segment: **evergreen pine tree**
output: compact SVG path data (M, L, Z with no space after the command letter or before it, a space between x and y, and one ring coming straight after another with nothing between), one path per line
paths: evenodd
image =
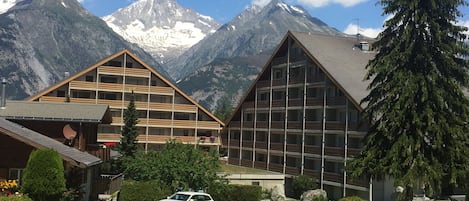
M117 147L119 153L123 155L124 156L128 156L133 157L136 152L138 148L137 143L138 129L136 125L138 122L138 113L135 106L135 99L133 91L132 92L130 96L130 101L125 111L123 116L124 120L124 126L121 131L121 136L122 134L121 140Z
M462 15L458 7L467 5L466 0L380 0L379 4L384 7L383 15L394 15L385 24L386 28L379 36L373 46L378 52L376 56L368 65L366 79L371 81L369 88L371 93L361 101L365 106L364 115L371 123L370 128L365 138L365 145L361 155L348 166L355 176L366 175L378 180L385 175L391 175L395 180L395 185L402 185L405 189L399 200L412 200L412 195L424 187L427 195L432 192L439 193L451 193L451 189L468 181L459 181L469 167L469 151L468 128L469 102L463 92L468 84L468 62L463 58L468 56L468 46L463 42L466 37L463 33L467 28L455 25L457 18Z

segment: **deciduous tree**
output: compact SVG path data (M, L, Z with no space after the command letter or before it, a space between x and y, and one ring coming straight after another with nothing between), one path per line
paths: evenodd
M468 62L463 58L468 56L468 47L463 41L467 38L463 33L467 28L455 25L457 18L463 14L457 8L468 4L465 0L380 0L379 4L384 7L383 15L392 15L392 18L385 22L385 29L373 45L378 52L376 56L368 65L366 79L371 80L369 95L363 99L365 117L371 121L371 126L365 138L365 145L361 156L350 164L355 176L365 174L377 179L384 175L391 175L395 180L397 185L402 185L405 189L403 200L412 200L413 192L424 187L427 192L432 191L450 193L453 187L468 182L459 180L469 167L468 130L469 101L463 92L468 85Z

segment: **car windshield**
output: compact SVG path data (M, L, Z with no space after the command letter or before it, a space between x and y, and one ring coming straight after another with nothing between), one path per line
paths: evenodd
M180 200L187 201L189 197L189 195L183 194L179 194L177 193L173 195L169 198L175 200Z

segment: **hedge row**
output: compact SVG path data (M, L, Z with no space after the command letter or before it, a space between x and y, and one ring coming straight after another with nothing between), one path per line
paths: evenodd
M212 196L214 200L233 201L258 201L262 199L262 189L260 186L246 185L241 185L227 184L229 185L224 184L226 185L221 185L215 188L209 189L208 193Z
M119 197L119 201L157 201L165 198L171 194L172 192L169 187L164 185L159 182L154 182L152 181L148 182L144 182L129 180L125 180L121 189Z

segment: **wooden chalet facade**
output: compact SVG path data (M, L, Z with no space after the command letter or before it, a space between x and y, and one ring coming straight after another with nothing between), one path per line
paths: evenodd
M330 198L334 199L349 195L358 195L369 199L372 187L367 178L351 179L346 171L347 161L358 155L363 145L361 141L367 131L368 123L361 121L360 113L362 109L360 102L367 94L367 82L362 81L365 75L365 66L376 54L367 50L368 43L353 37L345 37L295 32L288 32L259 75L227 123L222 135L223 146L227 149L229 164L263 169L282 173L289 177L297 175L307 175L316 178L320 184L320 188L326 190ZM377 188L382 184L376 184Z
M29 98L28 101L49 102L62 102L69 101L75 103L109 104L113 122L109 125L103 124L98 125L98 132L97 141L102 143L109 142L119 142L121 137L120 132L123 125L123 114L129 102L131 93L134 93L136 108L139 114L138 125L139 131L138 142L146 149L158 149L167 141L173 139L180 142L202 146L218 148L221 144L219 135L224 125L220 120L184 93L152 68L143 62L128 50L122 50L76 74Z
M122 183L123 175L115 175L111 178L101 176L99 164L111 159L111 150L97 143L97 134L98 124L109 124L111 120L109 109L107 105L60 103L46 103L15 101L9 101L0 111L0 153L4 153L0 162L0 179L11 179L18 180L20 184L23 170L26 166L30 154L33 150L49 148L57 151L61 156L64 162L65 174L68 187L79 188L83 193L83 200L98 200L98 194L107 194L118 192Z

